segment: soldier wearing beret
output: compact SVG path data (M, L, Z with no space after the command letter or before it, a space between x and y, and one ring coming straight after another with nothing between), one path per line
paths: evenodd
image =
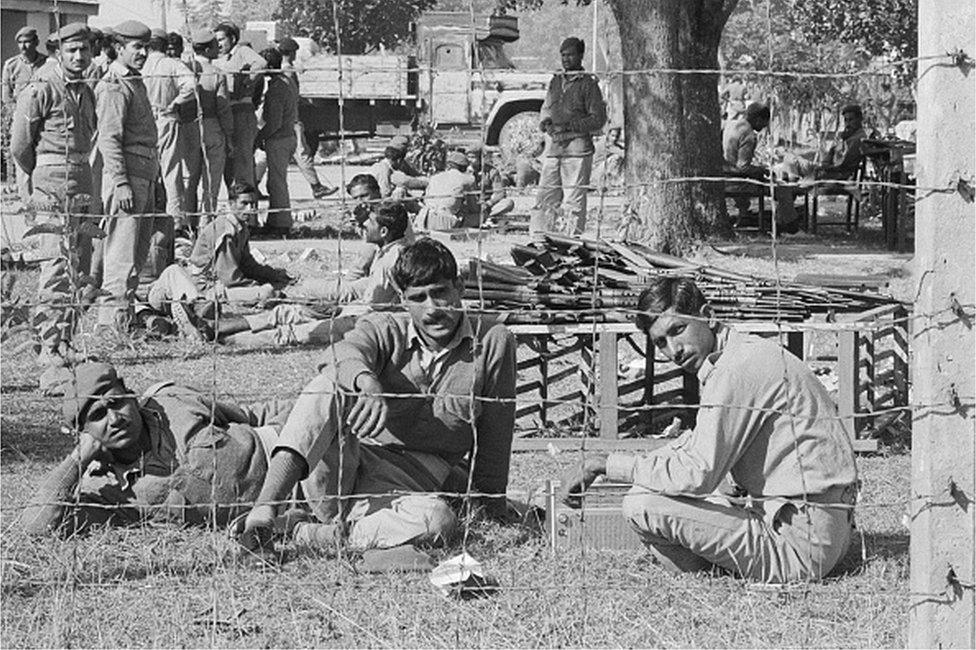
M85 234L79 215L88 212L93 191L90 158L96 130L95 95L84 77L91 61L90 32L84 23L73 23L64 27L55 35L58 46L54 69L43 68L19 97L12 127L11 152L19 167L32 177L32 203L37 210L56 214L69 213L67 236L52 259L42 263L39 281L38 302L33 320L40 342L40 360L45 369L41 377L41 390L49 393L62 377L75 319L71 307L79 287L71 287L69 268L82 275L90 272L91 254L91 237Z
M156 184L159 173L155 116L140 72L146 60L150 29L139 21L125 21L114 28L117 57L95 90L99 120L98 146L103 158L103 197L106 216L102 289L109 297L100 305L97 328L103 331L114 328L126 331L131 323L132 307L143 266L156 275L168 264L168 253L172 242L167 240L167 219L154 217Z
M158 138L157 143L162 181L166 196L166 213L177 219L182 226L184 209L183 200L185 192L184 177L184 160L186 156L188 131L196 125L184 124L184 115L189 112L196 113L193 76L189 68L180 60L167 56L165 52L168 36L164 30L153 30L145 63L141 71L155 118Z
M48 475L20 521L28 534L76 533L98 524L129 525L150 519L202 525L215 521L220 526L243 509L239 506L255 499L267 472L267 457L277 437L277 424L282 422L290 405L271 402L255 407L242 407L229 402L217 402L208 394L169 382L157 383L139 396L132 393L110 364L86 362L75 367L72 381L66 386L62 412L65 426L78 433L78 443L71 453Z
M42 67L48 57L38 52L39 39L35 28L26 26L17 31L16 38L19 54L6 60L2 67L2 84L0 84L0 96L3 111L2 124L5 143L9 142L9 130L17 98L22 90L26 87L36 71ZM31 195L30 174L15 167L19 195L22 201L28 201Z
M460 151L451 151L446 158L446 170L431 175L424 199L426 208L417 218L421 229L444 231L465 225L477 227L479 213L477 192L474 176L467 171L469 164L467 156Z
M186 165L188 178L184 200L184 207L191 215L199 210L198 190L202 179L203 183L202 205L205 212L213 212L216 208L218 196L227 158L234 148L233 137L233 118L229 102L226 79L212 63L217 54L216 35L211 30L204 28L192 32L191 41L194 56L190 66L195 77L196 93L199 103L199 122L193 122L187 130ZM198 221L195 217L189 216L190 225L196 228ZM203 140L201 145L201 130Z

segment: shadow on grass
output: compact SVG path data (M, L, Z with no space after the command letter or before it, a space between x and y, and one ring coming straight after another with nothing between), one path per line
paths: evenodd
M862 534L856 533L846 554L830 574L833 577L848 577L861 574L868 565L878 561L903 563L907 565L909 549L909 535L905 533L885 533L863 532L863 550L866 556L862 558Z

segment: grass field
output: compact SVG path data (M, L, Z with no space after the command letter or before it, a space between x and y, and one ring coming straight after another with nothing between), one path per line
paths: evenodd
M236 565L225 533L158 526L105 531L66 540L24 538L17 530L15 516L41 479L72 447L72 440L58 431L59 404L37 393L37 374L26 333L15 333L4 342L0 378L2 430L0 501L2 508L2 627L0 642L4 647L177 646L258 647L289 646L454 646L683 646L842 647L903 646L907 619L908 537L902 519L909 493L910 457L900 453L858 458L864 488L858 512L859 539L841 566L825 583L772 589L722 576L668 576L635 552L550 552L545 538L534 529L473 522L465 547L502 585L492 598L461 602L442 597L424 574L372 575L361 573L354 557L294 556L279 567L260 570ZM294 393L311 377L321 350L233 350L177 343L141 343L113 348L88 339L89 350L116 363L130 387L138 391L162 379L174 379L251 402L265 395ZM765 240L726 242L701 252L699 259L737 271L790 278L800 272L889 274L896 294L911 296L906 258L885 254L866 236L853 242L844 237L790 238L773 265ZM309 277L332 272L338 260L336 241L258 241L269 262ZM579 454L519 453L513 457L512 489L531 489L580 460ZM491 235L480 250L501 262L518 237ZM30 296L32 273L19 271L14 295ZM451 244L459 256L471 256L480 249L474 241ZM360 244L343 240L343 264L349 264ZM317 261L299 260L299 254L310 246L319 252ZM435 551L439 559L462 550L458 539L449 549Z

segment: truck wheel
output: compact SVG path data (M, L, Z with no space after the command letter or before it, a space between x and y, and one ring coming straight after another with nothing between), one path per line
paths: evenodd
M514 115L505 122L500 129L498 142L503 162L513 164L519 154L525 154L533 157L540 154L544 143L544 135L539 129L540 113L536 111L524 111Z

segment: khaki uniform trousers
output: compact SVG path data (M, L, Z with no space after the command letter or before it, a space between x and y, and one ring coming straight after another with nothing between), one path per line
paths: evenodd
M43 261L40 266L37 301L32 316L32 322L41 344L41 351L58 355L66 354L81 312L78 276L89 273L92 260L92 237L76 231L85 221L91 205L91 168L86 164L44 165L35 168L31 179L34 190L32 201L39 211L68 211L72 233L69 241L62 241L62 236L51 242L53 258ZM77 277L72 283L72 273Z
M167 216L154 216L156 201L156 181L130 176L129 185L133 194L133 207L130 213L123 212L118 205L115 185L105 186L103 198L107 214L103 220L103 230L107 233L103 243L103 273L102 288L108 295L102 301L98 314L98 325L113 324L121 314L130 313L140 281L140 271L145 279L157 277L168 264L172 246L172 218Z
M183 205L191 225L195 228L200 222L198 215L192 214L199 211L202 204L202 211L209 213L215 211L220 188L220 180L223 176L226 159L226 144L224 135L217 118L205 117L202 121L203 140L201 145L201 123L195 122L184 125L186 140L185 156L187 179ZM197 198L202 179L202 201Z
M160 172L164 189L166 194L165 212L169 215L175 217L181 217L183 213L183 198L185 193L184 178L184 144L185 136L181 134L184 129L176 117L167 115L159 115L156 120L158 136L157 145L160 163Z
M334 381L322 372L304 388L281 431L276 448L287 448L301 455L311 470L301 486L312 512L324 523L330 523L338 516L349 526L348 541L352 548L389 548L409 543L438 543L449 537L458 527L457 517L443 499L429 492L440 491L451 470L447 461L435 455L363 443L348 431L344 420L355 398L340 394Z
M716 565L748 579L772 583L819 580L827 574L846 553L852 537L853 525L853 507L830 507L821 504L784 501L766 503L766 508L749 508L738 505L719 495L701 499L656 494L635 486L623 499L623 512L645 544L663 566L674 572L706 570ZM837 494L826 495L822 502L853 504L853 489L849 495L838 489Z
M561 208L573 235L582 234L586 227L587 194L591 174L593 154L585 156L569 157L547 157L543 160L535 206L530 215L530 235L536 235L541 232L552 231L557 225L556 218Z
M290 197L287 179L287 172L289 163L295 152L295 137L293 133L285 137L272 139L265 141L265 149L267 157L268 173L267 185L270 210L267 217L266 226L270 228L286 229L292 226L292 217L290 209Z

